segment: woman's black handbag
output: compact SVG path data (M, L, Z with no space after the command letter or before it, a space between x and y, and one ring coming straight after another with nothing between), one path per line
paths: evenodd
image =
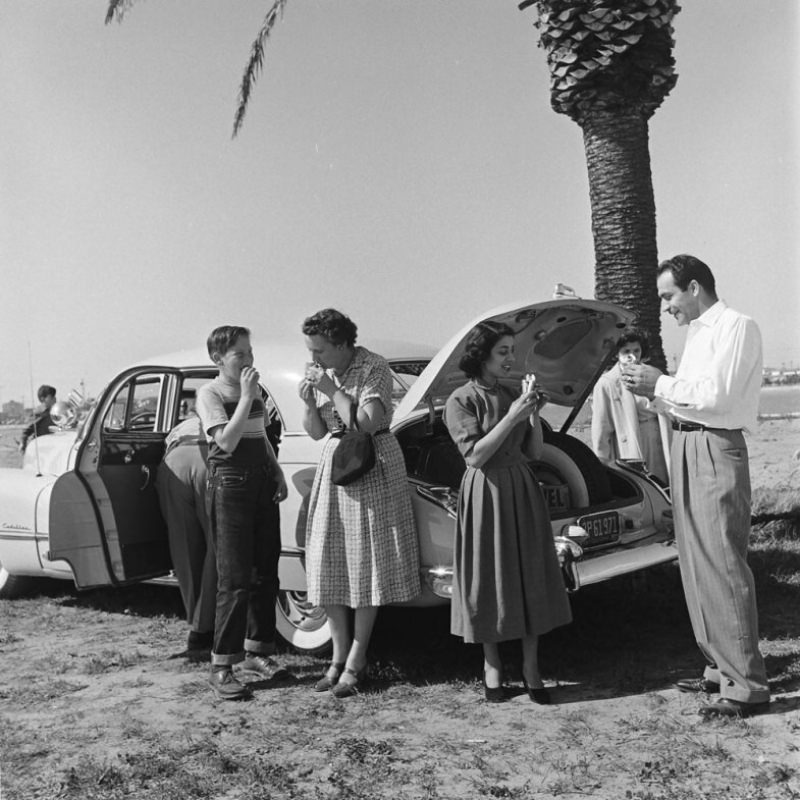
M353 482L371 470L375 464L375 446L372 434L358 430L356 415L356 403L352 404L350 428L332 434L340 439L332 458L331 469L332 481L335 485L346 486Z

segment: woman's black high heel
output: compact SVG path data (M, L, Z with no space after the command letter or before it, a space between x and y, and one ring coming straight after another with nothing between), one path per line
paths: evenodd
M335 662L331 662L325 674L321 679L317 681L313 688L313 692L324 692L333 688L336 684L345 666L345 663ZM328 674L334 671L336 673L333 677Z
M531 701L541 705L548 705L552 703L550 695L546 687L534 688L529 687L525 678L523 676L523 685Z
M502 684L497 687L489 687L486 683L485 672L483 678L483 683L485 699L488 703L497 703L504 702L507 698L505 688Z
M357 671L347 667L343 668L342 675L347 674L354 676L354 680L343 682L341 680L331 688L331 693L338 698L346 698L358 694L363 687L367 680L367 667L366 665Z

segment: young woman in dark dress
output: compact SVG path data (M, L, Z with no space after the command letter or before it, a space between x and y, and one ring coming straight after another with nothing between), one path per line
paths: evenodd
M468 334L465 353L459 364L470 380L448 397L444 420L467 465L460 489L455 548L451 632L467 641L483 644L485 697L492 703L506 698L498 642L519 639L522 645L524 683L532 701L542 704L551 702L538 668L538 635L571 621L571 613L555 550L547 506L529 462L541 455L543 440L539 411L546 399L534 388L523 393L500 382L514 367L514 330L502 323L481 323Z

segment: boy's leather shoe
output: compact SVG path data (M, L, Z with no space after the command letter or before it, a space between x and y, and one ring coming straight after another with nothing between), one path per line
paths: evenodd
M263 679L271 681L281 681L290 679L292 677L288 670L278 664L273 658L263 655L250 653L246 653L245 658L240 666L241 670L257 674Z
M710 694L719 693L720 689L720 684L701 678L686 678L677 680L675 684L679 691L695 693L706 693Z
M226 667L216 668L212 667L209 677L209 684L219 697L224 700L233 700L248 699L252 696L250 689L235 678L231 667L225 666Z
M767 711L770 705L769 701L754 703L748 703L727 698L722 698L713 703L701 706L698 713L706 719L716 717L733 717L740 718L747 717Z

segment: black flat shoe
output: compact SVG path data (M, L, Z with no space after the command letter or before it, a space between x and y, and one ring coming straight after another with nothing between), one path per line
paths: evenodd
M367 665L356 671L348 667L344 668L339 680L331 689L331 693L338 698L344 698L356 695L362 690L367 681ZM347 674L353 676L353 680L342 681L340 678Z
M335 662L331 662L322 678L315 683L312 691L320 693L331 689L336 685L341 674L345 667L345 663ZM331 675L334 671L335 675Z
M501 685L497 687L489 687L486 683L485 676L484 674L483 683L485 700L489 703L499 703L504 702L507 698L505 687Z
M552 704L551 697L546 687L535 688L531 688L527 683L526 679L523 676L523 685L531 701L541 705L548 705Z

